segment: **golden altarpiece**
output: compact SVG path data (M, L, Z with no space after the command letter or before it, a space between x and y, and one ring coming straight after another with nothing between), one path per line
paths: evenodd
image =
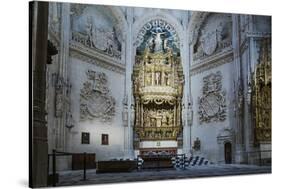
M272 76L271 71L271 44L270 39L266 39L262 41L259 62L256 66L255 71L253 76L252 99L252 104L254 119L255 126L254 130L255 134L255 143L258 144L271 143L271 114L272 110L271 105L271 80Z
M135 150L139 148L139 142L146 141L165 141L169 140L178 141L178 137L181 135L182 129L181 114L182 110L181 101L182 103L183 85L184 78L180 58L180 56L174 53L172 48L163 49L161 45L158 49L155 45L153 50L146 48L141 55L136 56L133 72L133 91L135 102L135 114L134 133L136 141L134 145Z

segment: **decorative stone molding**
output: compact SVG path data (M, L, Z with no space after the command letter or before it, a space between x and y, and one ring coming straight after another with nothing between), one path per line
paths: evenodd
M234 58L233 55L233 50L231 46L223 51L215 54L202 60L195 61L195 63L191 66L190 73L191 76L195 75L219 66L227 63L231 63L232 62Z
M219 72L209 74L209 75L203 78L203 94L202 96L198 98L199 108L199 112L198 110L200 125L204 122L208 123L212 121L224 121L226 118L226 101L225 97L226 93L225 91L222 91L222 75L220 71L217 71Z
M84 83L80 93L80 120L83 121L88 119L92 120L93 119L98 119L103 122L108 122L112 121L112 120L115 115L115 100L110 94L110 92L108 88L108 80L106 74L101 72L97 72L92 70L88 70L86 73L87 77L88 75L88 80Z
M80 44L73 41L70 44L70 56L92 64L94 64L98 66L117 73L124 74L125 72L125 65L120 63L122 62L121 61L110 57L100 53L92 49L86 47Z

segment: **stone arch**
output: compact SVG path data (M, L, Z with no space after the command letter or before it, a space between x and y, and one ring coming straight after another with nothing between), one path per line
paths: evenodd
M184 42L183 39L184 32L183 27L178 20L171 15L162 11L158 11L157 13L153 12L150 13L145 16L137 21L133 24L133 30L132 35L133 33L133 39L134 49L135 51L136 47L135 45L138 34L143 26L148 22L149 22L156 19L162 19L166 21L168 23L173 26L179 38L180 44L180 49L181 51Z

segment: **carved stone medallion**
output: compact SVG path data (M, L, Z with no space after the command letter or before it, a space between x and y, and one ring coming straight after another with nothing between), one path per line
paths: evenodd
M199 105L199 112L198 110L200 125L202 122L219 121L224 121L226 117L226 108L225 95L225 91L222 91L222 83L221 85L222 76L220 71L216 72L218 73L213 73L203 78L203 95L198 99Z
M107 85L107 77L105 73L88 70L86 73L88 77L88 81L87 81L83 84L83 88L81 89L80 98L80 120L93 119L98 119L101 121L106 122L111 121L113 117L115 114L115 100L110 94L110 92Z

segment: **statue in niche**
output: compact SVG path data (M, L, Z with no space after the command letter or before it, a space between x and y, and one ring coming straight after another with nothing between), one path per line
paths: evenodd
M152 34L155 35L154 38L154 52L163 52L163 38L162 40L161 35L165 34L167 32L163 32L161 28L159 27L158 26L155 30L156 32L151 31Z
M148 111L146 109L144 112L144 126L146 127L150 127L151 126L150 119L150 115Z
M151 118L151 125L152 127L156 127L156 119L155 118Z
M56 107L55 116L57 117L61 117L63 113L64 106L64 102L65 98L64 100L63 89L63 80L62 78L58 78L55 88L56 89L55 92L56 93L55 100L55 109Z
M159 72L155 72L155 83L156 85L160 85L161 75L161 73Z
M167 117L168 115L168 126L172 127L173 125L173 111L172 110L168 113Z
M87 40L91 48L93 47L93 37L92 33L93 29L93 26L89 17L87 19L86 28Z
M167 125L167 121L168 123L167 118L165 111L162 116L161 125L162 127L166 127Z
M169 83L169 74L165 72L164 73L164 82L166 86L167 86L171 85Z

